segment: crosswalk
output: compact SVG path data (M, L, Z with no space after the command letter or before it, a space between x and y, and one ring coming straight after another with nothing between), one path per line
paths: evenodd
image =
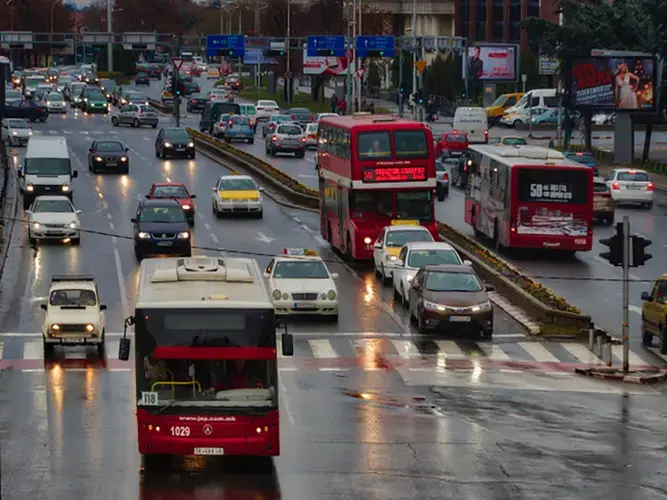
M344 371L354 369L369 371L392 370L398 368L405 368L424 371L433 370L467 371L480 367L490 370L511 371L539 371L546 372L571 371L576 367L604 364L586 346L577 343L555 342L540 343L527 341L511 341L489 342L458 340L420 339L405 339L377 334L373 336L332 335L325 337L315 334L310 338L301 333L294 340L294 356L283 357L280 336L276 342L280 369L284 371ZM0 333L0 368L28 371L39 371L53 363L68 367L95 366L101 364L108 368L130 371L133 363L118 361L118 349L121 334L107 334L106 347L107 359L100 363L95 347L73 347L57 348L54 358L45 363L42 341L38 334L22 334ZM665 363L646 350L639 353L630 351L630 364L634 368L661 366ZM620 364L622 357L622 346L615 346L612 353L614 364Z

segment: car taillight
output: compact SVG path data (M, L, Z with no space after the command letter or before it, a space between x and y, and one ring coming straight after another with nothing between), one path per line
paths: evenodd
M191 103L193 103L193 104L197 102L194 98L193 100L192 98Z
M620 188L619 184L617 183L613 183L612 185L612 189L615 190L619 190Z
M304 144L306 142L306 138L304 137L303 136L301 140Z
M443 180L445 181L449 181L449 177L448 173L444 173Z
M654 190L654 186L653 183L649 182L647 186L647 191L652 191Z
M270 129L273 130L275 127L275 123L273 123L270 125Z
M487 130L486 129L484 133L485 137L488 137L489 131Z
M277 136L272 136L272 140L273 142L277 142Z
M257 111L262 111L265 109L262 107L257 107L257 109L256 107Z
M298 118L294 115L292 115L291 118L292 120L296 120Z
M308 139L314 139L314 137L311 133L309 136L308 134Z

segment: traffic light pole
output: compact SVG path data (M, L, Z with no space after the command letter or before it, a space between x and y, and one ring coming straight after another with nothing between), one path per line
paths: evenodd
M630 263L632 262L631 251L630 223L629 216L625 215L623 218L623 278L623 314L622 331L623 353L623 373L629 373L629 273Z
M173 64L173 84L172 82L173 87L174 109L174 113L176 121L176 127L180 127L180 77L179 70L175 64Z

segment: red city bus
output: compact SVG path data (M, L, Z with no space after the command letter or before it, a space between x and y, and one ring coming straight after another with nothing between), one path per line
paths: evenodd
M386 116L359 113L351 116L325 117L320 120L318 130L319 143L316 162L319 176L321 235L333 246L352 258L362 260L373 259L373 244L383 227L390 225L392 220L416 220L438 238L434 210L434 192L436 185L436 174L433 137L430 129L423 123Z
M492 239L495 245L510 248L541 248L574 252L591 250L593 243L593 168L567 160L560 152L548 148L529 146L480 146L470 146L466 161L471 167L465 196L465 221L473 227L476 233L481 233Z
M139 452L143 455L232 455L275 456L280 455L276 321L273 307L257 261L249 259L225 259L199 256L185 259L173 258L144 259L141 265L138 295L134 315L126 320L126 326L135 325L136 396ZM283 355L293 356L293 338L285 333L282 337ZM130 341L124 334L119 351L120 360L129 360Z

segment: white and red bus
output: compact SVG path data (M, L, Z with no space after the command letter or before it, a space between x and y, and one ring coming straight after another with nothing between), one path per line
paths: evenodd
M319 121L318 134L319 141L316 162L319 175L321 234L329 243L352 259L367 260L373 258L373 244L383 227L390 225L393 220L417 221L437 238L437 230L434 212L434 192L436 185L436 174L433 137L430 129L422 123L393 117L360 113L351 116L325 117Z
M476 234L480 233L492 239L497 247L518 248L550 249L574 252L591 250L593 242L593 168L567 160L560 152L545 147L525 146L480 146L470 146L467 156L470 171L465 200L465 221L473 227Z

